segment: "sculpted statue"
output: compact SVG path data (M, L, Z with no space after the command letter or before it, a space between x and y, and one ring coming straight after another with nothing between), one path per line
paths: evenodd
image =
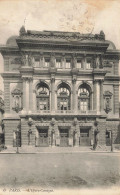
M99 130L97 128L94 132L94 144L93 149L95 150L97 147L99 143Z
M33 56L32 55L28 55L28 62L29 66L33 66L34 60Z
M96 68L99 68L100 66L100 57L98 55L96 58L95 64L96 62Z
M24 66L28 66L28 55L23 55L22 57L22 61L24 65Z
M73 68L76 68L77 60L78 59L74 56L73 55L72 64Z

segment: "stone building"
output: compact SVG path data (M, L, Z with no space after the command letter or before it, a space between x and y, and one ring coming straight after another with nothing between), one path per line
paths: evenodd
M113 133L113 144L120 144L119 115L119 78L118 71L120 51L117 50L114 44L110 41L105 40L105 35L103 31L98 34L82 34L75 32L43 31L26 31L23 25L20 30L19 36L13 36L9 38L4 46L0 46L0 51L4 59L4 72L2 76L4 80L4 91L5 113L4 117L5 141L5 146L16 146L16 135L18 135L20 146L28 145L33 145L33 147L52 146L91 146L94 142L96 128L99 132L99 145L110 145L111 130Z

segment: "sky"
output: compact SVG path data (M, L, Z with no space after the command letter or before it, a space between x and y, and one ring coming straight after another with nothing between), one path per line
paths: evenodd
M22 25L25 25L26 30L36 30L40 31L45 30L68 31L84 33L99 33L102 29L106 36L106 40L110 40L113 41L117 49L120 49L120 21L119 23L120 15L120 0L33 0L0 0L0 44L6 44L7 39L11 36L19 34L19 30ZM0 53L0 73L3 72L3 59ZM3 83L0 77L0 89L3 89Z

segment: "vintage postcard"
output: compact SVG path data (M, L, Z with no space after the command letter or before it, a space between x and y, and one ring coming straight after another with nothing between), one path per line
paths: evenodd
M13 0L0 0L0 195L14 194L25 195L37 195L41 194L62 195L66 194L79 195L104 195L102 194L116 195L120 195L120 90L120 0Z

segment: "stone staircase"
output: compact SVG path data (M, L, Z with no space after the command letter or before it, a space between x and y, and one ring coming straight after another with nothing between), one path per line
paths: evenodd
M96 150L93 150L92 147L85 147L87 146L81 147L83 146L79 147L37 147L30 145L29 146L27 145L25 146L19 147L19 153L72 153L87 152L108 152L112 151L110 150L111 148L107 146L98 146ZM2 150L1 153L16 153L17 149L16 147L8 146L6 150Z

